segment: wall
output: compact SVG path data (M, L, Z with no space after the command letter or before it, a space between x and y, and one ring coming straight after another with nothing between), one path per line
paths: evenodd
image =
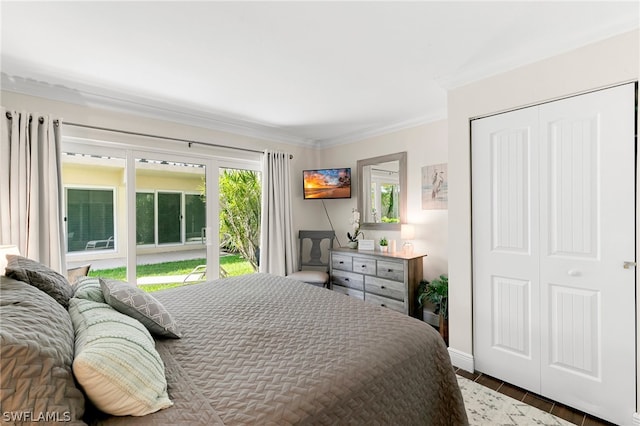
M387 134L369 138L348 144L330 147L320 152L320 167L352 167L353 192L351 200L326 200L325 204L340 243L345 246L347 241L346 233L351 230L349 220L351 216L351 209L356 207L357 201L355 186L358 182L356 166L357 160L405 151L408 155L407 174L408 185L407 192L407 222L416 225L416 238L413 242L415 251L422 251L428 254L424 262L424 278L429 280L443 273L447 273L448 259L448 220L449 214L447 210L422 210L421 199L421 170L423 166L447 162L447 122L442 120ZM365 238L370 239L377 239L384 236L401 244L399 232L365 231ZM329 226L326 215L321 225ZM314 200L310 200L306 203L319 203Z
M551 100L624 82L637 81L639 76L640 33L636 30L594 44L462 87L450 91L448 99L449 167L450 186L449 191L449 251L456 254L449 259L450 296L449 315L450 351L455 364L469 370L473 369L472 322L472 291L470 153L470 119Z

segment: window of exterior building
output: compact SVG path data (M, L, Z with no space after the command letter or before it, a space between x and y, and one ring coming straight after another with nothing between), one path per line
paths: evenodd
M114 210L114 189L67 188L66 194L67 204L67 234L68 252L91 250L97 250L114 249L115 245Z

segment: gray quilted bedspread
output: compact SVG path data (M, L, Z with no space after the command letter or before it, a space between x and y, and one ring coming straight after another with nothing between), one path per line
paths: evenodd
M159 292L154 294L175 317L183 333L182 339L157 340L157 347L165 363L170 395L175 406L141 418L130 417L98 419L96 424L175 425L344 425L465 425L467 420L461 395L446 347L438 334L427 324L387 309L374 306L331 291L303 284L291 279L262 274L231 278Z

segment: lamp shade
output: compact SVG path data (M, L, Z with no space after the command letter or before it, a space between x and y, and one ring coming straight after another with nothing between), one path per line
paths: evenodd
M13 254L18 255L20 254L17 246L13 245L0 245L0 275L5 275L5 270L8 262L6 256L9 254Z
M402 224L401 227L401 239L406 240L411 240L415 238L415 229L413 225L407 224Z

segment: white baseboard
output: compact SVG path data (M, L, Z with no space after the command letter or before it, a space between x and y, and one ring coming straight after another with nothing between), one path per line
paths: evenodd
M640 413L634 413L633 415L633 419L632 424L640 426Z
M449 356L450 354L451 361L454 366L462 369L472 373L474 372L474 362L473 355L462 352L452 348L448 348Z

